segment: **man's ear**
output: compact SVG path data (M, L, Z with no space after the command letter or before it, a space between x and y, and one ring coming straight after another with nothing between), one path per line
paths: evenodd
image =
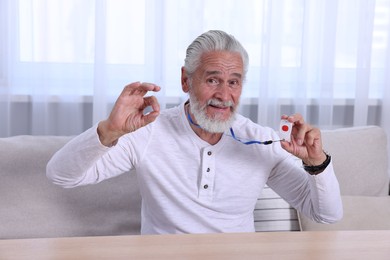
M189 81L188 83L189 79L187 73L184 67L182 67L181 70L181 80L182 88L183 92L188 93L189 91L190 86L189 85Z

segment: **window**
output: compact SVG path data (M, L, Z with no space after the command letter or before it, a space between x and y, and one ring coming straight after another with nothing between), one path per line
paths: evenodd
M154 82L165 86L165 96L182 96L180 85L180 68L183 64L185 49L194 37L208 29L222 29L234 34L248 50L250 57L250 66L247 83L243 96L256 97L263 94L262 86L266 86L268 94L280 98L293 98L304 81L306 85L306 97L317 98L321 96L321 84L329 84L321 81L325 78L334 84L333 95L338 98L354 98L354 90L360 67L368 67L370 71L370 98L378 98L382 93L386 52L389 48L389 30L390 12L388 0L366 1L345 0L341 1L315 1L293 0L276 1L258 0L193 1L111 0L104 1L84 0L18 0L18 13L15 17L18 47L13 60L19 78L16 92L24 93L44 72L52 94L69 94L92 95L97 71L103 72L110 87L110 94L116 96L125 83L137 80ZM367 37L367 32L372 33L371 37ZM374 12L364 12L372 8Z

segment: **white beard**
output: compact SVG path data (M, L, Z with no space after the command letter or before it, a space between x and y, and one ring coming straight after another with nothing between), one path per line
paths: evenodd
M233 105L235 105L231 101L223 103L215 99L208 100L206 104L202 106L199 103L196 97L190 93L190 111L193 115L197 123L200 127L208 132L213 133L222 133L229 129L235 119L236 114L236 110ZM214 118L208 117L206 113L206 109L209 104L221 105L228 106L232 109L232 115L226 120L220 119L217 114Z

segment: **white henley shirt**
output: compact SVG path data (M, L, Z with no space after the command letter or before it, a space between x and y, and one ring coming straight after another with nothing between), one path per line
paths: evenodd
M187 233L232 232L254 232L253 212L257 198L266 184L299 211L318 222L331 223L342 218L342 207L338 182L331 163L323 173L313 176L308 174L297 163L297 159L281 148L280 143L274 143L270 145L245 145L232 138L227 131L216 145L211 145L198 137L191 128L186 117L184 103L177 107L161 111L160 115L153 123L121 137L116 145L110 148L103 146L99 141L96 125L73 139L54 155L47 167L47 175L54 183L66 187L72 187L96 183L123 173L137 174L142 200L142 234ZM278 140L278 134L270 128L260 126L238 114L232 127L237 137L250 140Z

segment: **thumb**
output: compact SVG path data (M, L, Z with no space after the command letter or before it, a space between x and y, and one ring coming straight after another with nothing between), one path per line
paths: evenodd
M286 141L281 141L280 143L282 148L287 151L287 152L292 153L293 149L291 143L290 143Z
M158 117L160 113L157 111L153 111L149 113L145 115L144 114L143 121L144 121L144 125L146 125L154 121Z

